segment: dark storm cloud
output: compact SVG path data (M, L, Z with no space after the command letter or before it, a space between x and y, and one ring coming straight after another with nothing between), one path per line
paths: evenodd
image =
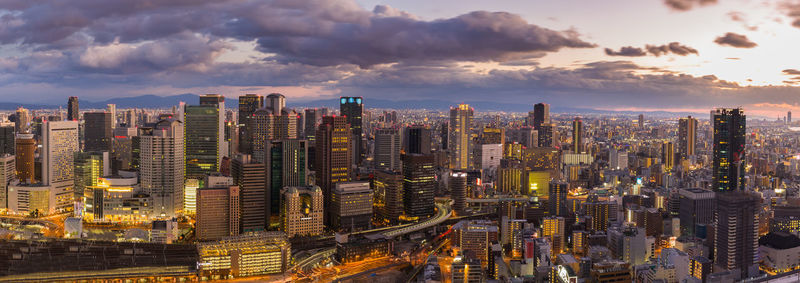
M618 51L609 48L605 48L605 53L610 56L619 56L636 57L645 56L648 54L641 48L629 46L624 46L626 47L623 47Z
M757 46L757 44L751 41L744 35L729 32L724 35L718 37L713 41L720 45L725 45L738 48L753 48Z
M800 70L794 69L786 69L782 71L785 75L800 75Z
M652 55L657 56L672 54L683 56L691 54L699 54L696 49L683 45L678 42L673 42L663 45L646 45L645 48L641 48L629 46L623 47L618 51L614 51L613 49L606 48L605 53L610 56L622 56L635 57L646 56L648 53Z
M714 4L716 4L718 0L664 0L664 3L670 8L679 11L687 11L692 9L696 7Z
M186 32L257 42L261 51L272 54L281 62L297 62L323 66L354 64L364 67L407 60L435 60L500 61L515 59L526 54L537 52L553 52L563 48L589 48L595 45L582 40L574 32L559 32L528 23L518 15L502 12L478 11L447 19L428 21L416 19L413 15L385 6L378 6L372 11L365 10L352 1L321 0L317 1L294 1L286 0L258 1L252 0L202 1L183 0L119 1L81 0L65 1L9 1L0 3L0 8L10 12L0 17L0 43L18 43L40 49L60 49L85 45L154 41Z

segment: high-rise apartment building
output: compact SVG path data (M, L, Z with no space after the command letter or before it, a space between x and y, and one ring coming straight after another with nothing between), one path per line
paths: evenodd
M669 171L672 170L676 163L675 160L675 153L674 146L673 142L669 141L662 142L662 156L661 160L665 171Z
M363 97L340 97L340 111L341 115L345 116L348 124L350 125L352 136L353 157L352 162L359 164L363 161L365 152L363 141L363 116L364 112Z
M84 115L84 151L106 151L110 152L112 149L113 125L112 114L109 112L86 112Z
M688 156L692 156L696 154L697 134L697 120L691 116L679 119L679 133L678 140L679 152L683 158L687 158Z
M6 154L4 155L0 155L0 209L7 209L8 197L8 187L12 180L16 180L15 165L15 156Z
M232 162L231 169L234 185L239 187L240 192L241 212L241 217L240 228L242 233L261 231L267 229L270 215L267 204L269 197L266 192L266 169L264 163L258 162L249 155L239 154Z
M152 196L154 216L161 218L172 218L182 213L184 196L185 161L184 148L184 127L182 122L170 119L158 121L150 131L143 131L139 137L139 147L140 153L139 166L141 178L141 186L144 192Z
M239 138L239 146L238 148L239 152L246 154L253 154L253 146L252 148L253 138L252 125L249 121L255 112L264 106L264 97L257 94L246 94L238 98L239 107L238 116Z
M374 162L376 170L380 170L401 171L401 160L400 156L401 152L401 137L398 128L380 128L375 132L374 153Z
M564 182L551 182L549 186L549 197L548 201L549 215L556 216L567 217L567 204L566 206L568 187L568 183Z
M549 238L551 245L551 252L553 257L557 256L557 255L562 253L566 248L565 222L565 218L556 216L549 216L542 219L542 236Z
M450 112L450 116L448 144L448 149L450 153L450 168L456 170L467 170L472 169L473 146L472 141L472 134L474 109L466 104L461 104L456 107L451 107Z

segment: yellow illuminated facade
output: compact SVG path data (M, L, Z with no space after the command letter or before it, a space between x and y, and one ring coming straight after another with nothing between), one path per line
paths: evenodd
M286 271L291 257L291 246L284 232L260 232L227 238L219 241L198 244L199 262L199 273L203 276L217 276L222 278L254 276L261 275L282 273Z

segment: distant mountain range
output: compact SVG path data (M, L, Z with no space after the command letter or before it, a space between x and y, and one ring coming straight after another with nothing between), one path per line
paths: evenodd
M199 95L189 93L171 96L144 95L132 97L116 98L96 102L80 100L80 109L100 109L105 108L107 104L116 104L118 108L169 108L182 102L190 104L198 103ZM408 100L396 101L380 99L365 98L365 105L371 108L402 109L416 109L445 110L458 103L441 100ZM532 104L508 103L481 101L464 101L481 111L527 112L532 110ZM574 108L553 106L551 112L558 113L607 114L632 115L642 113L631 111L613 111L582 108ZM337 98L315 100L297 101L289 100L287 107L320 107L337 108L339 103ZM25 104L6 102L0 102L0 110L13 110L20 106L30 109L52 109L60 107L66 108L66 98L63 104ZM650 116L669 117L704 114L702 113L674 112L657 111L644 113ZM226 98L226 108L236 108L239 100L231 98Z

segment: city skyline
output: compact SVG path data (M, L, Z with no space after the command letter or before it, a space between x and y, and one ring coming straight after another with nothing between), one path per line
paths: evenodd
M81 0L66 5L48 1L0 3L5 25L0 34L0 74L0 102L37 103L78 95L89 101L149 94L162 95L220 93L232 98L241 94L281 92L295 101L348 96L396 100L434 98L455 103L481 101L489 94L525 104L547 101L555 106L605 110L700 112L718 106L746 108L752 116L771 117L800 108L794 98L800 91L796 86L800 67L784 57L792 56L791 43L797 41L799 3L792 1L716 1L702 0L628 1L523 2L515 1L439 1L435 2L330 0L293 3L284 1L160 1L94 4Z

